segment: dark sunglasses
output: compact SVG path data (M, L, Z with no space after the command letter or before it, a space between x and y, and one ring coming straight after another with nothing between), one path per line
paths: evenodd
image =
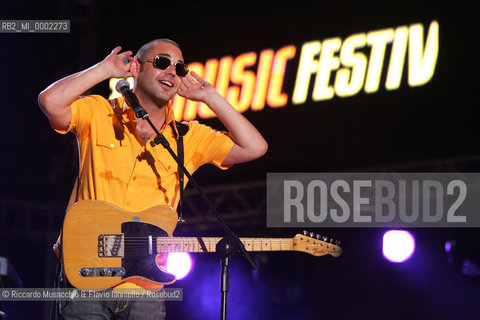
M157 55L156 57L152 59L146 60L139 63L149 62L153 62L153 66L158 69L165 70L172 64L175 68L176 74L181 77L185 77L188 73L189 72L189 68L186 64L182 62L178 62L174 64L172 63L170 59L166 57L161 55Z

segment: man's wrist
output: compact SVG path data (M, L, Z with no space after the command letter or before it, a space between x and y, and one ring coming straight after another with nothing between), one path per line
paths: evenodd
M210 108L214 107L224 100L225 100L216 90L212 90L212 92L207 94L203 102L209 106Z
M99 82L106 80L113 77L113 74L107 65L103 61L94 65L90 68L92 72L93 72L95 77L98 81Z

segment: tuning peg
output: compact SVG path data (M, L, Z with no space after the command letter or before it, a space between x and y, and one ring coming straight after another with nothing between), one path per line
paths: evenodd
M315 233L314 232L310 232L310 237L314 238L313 237L315 236Z
M333 243L333 238L331 238L330 241L330 243Z
M320 234L316 234L316 239L320 239L321 237L321 235Z
M323 235L322 240L326 242L327 240L328 242L328 237L324 236Z
M307 230L303 230L303 234L306 235L308 234L308 231Z
M335 245L340 246L341 242L338 240L336 240L335 243Z

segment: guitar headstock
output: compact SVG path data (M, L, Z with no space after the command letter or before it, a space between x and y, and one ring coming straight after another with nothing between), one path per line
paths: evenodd
M293 239L293 251L299 251L311 254L315 256L321 256L329 254L335 257L340 256L342 252L342 248L340 246L340 241L327 238L329 237L319 235L312 232L308 233L306 230L303 235L298 233Z

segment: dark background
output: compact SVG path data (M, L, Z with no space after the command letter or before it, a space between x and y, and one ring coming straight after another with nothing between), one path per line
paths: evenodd
M49 248L61 225L63 214L78 166L74 136L55 134L37 105L37 94L54 81L97 63L117 45L135 51L150 39L168 37L181 44L187 63L271 48L275 50L289 44L297 46L296 65L303 42L339 36L343 39L354 33L420 23L426 28L436 19L440 27L439 54L434 76L426 85L410 88L404 78L398 90L386 91L381 81L379 91L373 94L360 93L351 97L313 103L310 91L307 103L256 112L248 111L244 114L262 132L269 144L269 151L262 159L236 166L224 173L208 165L195 173L201 185L208 187L254 182L265 179L267 172L454 171L477 172L479 167L477 76L479 65L476 47L478 36L478 13L471 0L444 4L418 1L353 3L332 1L273 3L245 2L219 3L211 1L155 3L111 1L8 1L2 2L0 19L69 19L72 31L68 34L0 34L0 56L2 76L0 90L2 98L0 196L0 253L13 263L26 287L51 287L56 263ZM382 229L319 229L314 231L342 240L344 253L340 258L325 257L317 258L298 253L255 254L261 268L253 273L239 256L233 259L229 303L229 319L274 319L407 319L475 319L479 317L479 278L463 275L460 267L464 259L477 260L478 231L474 229L411 229L417 239L417 251L406 264L392 264L382 259L381 251ZM219 265L216 255L197 256L193 274L175 285L184 288L184 302L168 303L168 319L212 319L219 315ZM10 319L48 318L48 305L39 302L2 304ZM239 235L292 237L298 230L266 229L264 217L234 229ZM291 96L297 68L294 64L287 75L285 91ZM455 239L458 245L449 260L444 248L445 240ZM107 83L92 88L92 93L107 94ZM201 122L222 129L219 121L210 119ZM204 234L220 234L211 225Z

